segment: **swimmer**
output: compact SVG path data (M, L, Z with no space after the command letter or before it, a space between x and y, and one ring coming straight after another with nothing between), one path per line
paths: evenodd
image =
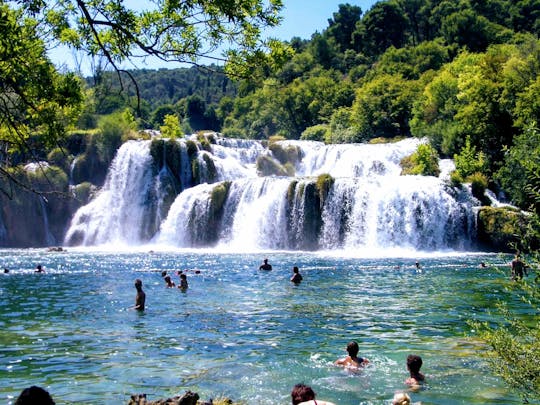
M302 275L299 272L299 270L297 266L294 266L293 269L293 275L290 280L292 282L296 284L299 284L303 279Z
M359 368L365 366L369 363L369 359L358 357L359 347L357 341L350 341L347 346L346 349L348 353L348 356L344 358L336 360L334 364L337 365L342 366L346 368Z
M312 388L304 384L296 384L293 388L291 394L292 404L295 405L336 405L330 402L319 400L315 400L316 395Z
M413 389L419 389L421 384L425 380L425 376L419 371L423 363L421 357L417 355L409 355L406 360L407 364L407 368L410 374L410 377L406 379L405 383Z
M35 272L38 273L43 273L45 272L42 266L42 264L41 266L40 264L36 266L36 268Z
M187 277L185 274L181 274L180 277L180 283L178 287L180 289L184 291L188 289L188 286Z
M167 274L164 278L164 280L168 289L169 288L175 287L175 283L173 282L172 281L170 276L168 275Z
M263 263L259 268L259 270L272 270L272 265L269 264L267 259L266 257L263 261Z
M140 279L136 279L134 284L137 291L135 304L136 305L132 308L139 311L144 311L145 307L145 297L146 297L145 293L142 288L142 282Z

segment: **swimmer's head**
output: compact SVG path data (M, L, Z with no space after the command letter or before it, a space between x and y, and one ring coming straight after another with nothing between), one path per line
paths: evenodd
M410 398L408 394L401 392L403 393L396 393L394 396L392 403L392 405L409 405L410 403Z

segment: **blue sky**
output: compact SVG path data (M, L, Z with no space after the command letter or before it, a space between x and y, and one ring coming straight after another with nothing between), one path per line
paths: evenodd
M284 6L282 12L283 20L280 26L267 30L265 36L276 38L283 40L289 40L295 36L308 40L315 31L322 32L328 25L328 19L332 17L333 13L338 11L339 5L346 3L360 7L364 13L369 10L377 0L351 0L347 1L321 0L283 0ZM70 50L63 48L52 50L49 54L54 63L58 66L64 65L68 70L73 70L75 65L75 57ZM124 67L130 69L141 67L152 69L164 68L176 68L182 66L176 63L167 63L159 61L155 61L148 59L145 64L139 63L136 67L127 63ZM80 64L84 74L91 74L87 58L83 58Z
M338 11L340 4L346 4L346 3L360 7L365 14L377 0L338 1L330 0L284 0L284 9L282 10L283 20L281 26L273 29L268 32L269 36L276 37L283 40L288 40L295 36L308 40L315 31L322 32L328 25L328 19L332 17L333 13Z

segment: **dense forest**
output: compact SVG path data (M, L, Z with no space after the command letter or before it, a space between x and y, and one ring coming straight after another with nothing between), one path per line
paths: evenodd
M535 204L535 188L537 184L540 108L538 72L540 68L540 1L491 0L475 1L390 0L379 2L365 12L357 6L342 3L328 21L327 28L308 39L292 38L288 43L293 56L281 66L262 65L250 76L234 83L222 75L219 68L132 71L139 88L141 100L139 127L160 129L167 114L176 117L184 132L206 129L217 130L230 137L265 139L275 135L290 139L320 140L329 143L364 142L375 138L426 137L439 157L457 157L458 169L452 178L456 181L472 181L481 188L490 187L499 192L504 190L509 200L526 209ZM115 74L102 71L98 81L88 83L94 99L86 111L86 128L96 124L95 118L128 108L136 115L134 90L127 92L109 91L114 86Z

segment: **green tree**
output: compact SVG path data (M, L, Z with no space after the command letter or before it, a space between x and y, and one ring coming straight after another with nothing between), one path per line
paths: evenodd
M531 189L538 186L530 181L539 178L540 168L540 129L533 127L529 127L526 131L514 138L514 144L505 150L505 156L504 163L496 174L496 178L500 181L503 188L508 194L509 198L516 204L523 209L529 209L532 207L540 207L540 202L533 198L537 194L531 195Z
M407 38L406 34L409 22L396 1L386 1L384 2L377 2L364 16L353 35L353 43L356 49L370 56L378 56L391 46L398 48L406 44Z
M361 139L366 140L375 137L387 137L406 136L410 135L409 121L411 117L410 112L415 98L418 92L416 82L404 80L400 75L391 75L383 74L368 82L357 90L355 100L352 106L352 122Z
M44 44L40 38L38 25L35 20L25 19L19 11L14 11L6 4L0 2L0 87L0 145L3 152L0 163L0 176L22 185L6 168L17 163L15 152L20 157L38 160L44 157L42 153L54 148L66 133L66 127L74 123L82 107L82 93L80 80L72 74L62 75L58 73L47 57ZM1 191L8 191L2 187Z
M89 0L70 0L59 2L44 2L40 0L28 0L20 3L21 9L24 13L32 15L51 28L48 32L51 38L80 50L88 55L103 57L115 68L120 68L120 63L126 59L150 56L166 61L196 63L202 59L224 61L222 57L215 56L215 50L225 42L232 48L227 52L229 62L236 63L251 57L262 58L265 50L273 51L277 54L282 50L274 40L262 41L261 36L261 28L276 26L280 20L279 13L282 6L281 0L199 0L187 2L169 1L131 8L126 1L107 0L98 2Z
M356 24L360 21L360 17L362 13L361 7L353 6L349 4L340 4L338 12L333 13L333 18L328 20L329 26L326 31L326 35L334 39L341 52L343 52L351 47L352 43L352 35L356 28Z
M175 139L182 135L182 131L180 125L179 118L175 115L165 115L163 124L160 128L161 135L166 138Z
M465 179L475 173L482 173L486 170L487 166L486 156L482 151L478 152L475 147L471 145L470 137L467 137L464 147L461 149L460 153L454 155L454 159L456 170L463 179Z

